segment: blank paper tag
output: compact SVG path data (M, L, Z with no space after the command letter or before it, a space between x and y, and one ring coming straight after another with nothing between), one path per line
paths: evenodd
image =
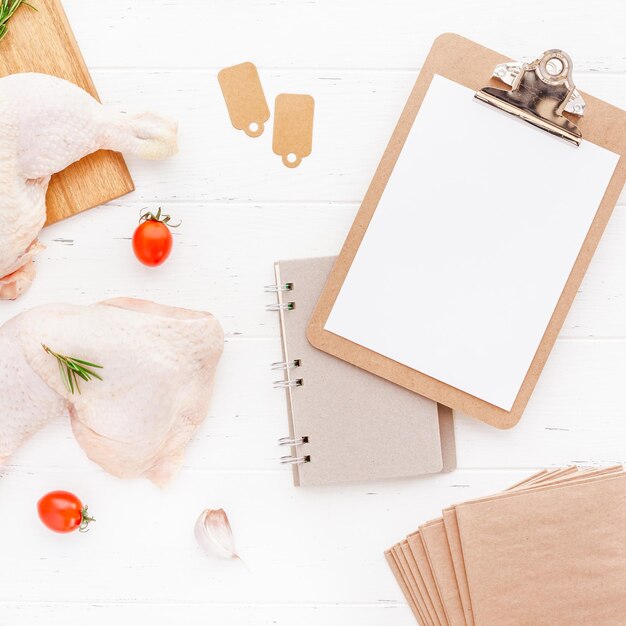
M270 118L270 113L256 67L250 61L221 70L217 75L233 126L239 130L243 130L249 137L258 137L264 132L264 123Z
M314 109L314 100L310 95L294 94L281 94L276 97L275 106L275 115L273 141L273 152L282 157L284 165L291 168L295 168L300 164L302 159L310 155L312 148L312 140Z

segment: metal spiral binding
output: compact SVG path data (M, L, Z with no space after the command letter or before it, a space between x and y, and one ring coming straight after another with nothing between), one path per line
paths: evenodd
M280 458L280 463L284 465L298 465L311 462L311 458L308 454L304 456L295 457L293 456L285 456Z
M286 380L274 381L273 386L276 389L283 389L292 388L296 387L303 386L304 382L303 379L295 379L293 380Z
M267 293L273 293L284 292L293 290L294 284L289 282L282 285L277 285L277 284L265 286L264 291Z
M278 446L296 446L303 445L309 442L309 438L306 436L297 438L289 437L284 437L278 440Z
M276 362L271 364L271 370L275 371L280 370L284 370L282 371L293 369L300 367L301 363L301 359L297 359L287 362Z
M309 455L295 456L291 455L281 457L280 463L284 465L298 465L311 462L311 456ZM304 445L309 443L309 437L307 436L297 438L289 437L280 438L278 442L279 446L289 446L294 447Z
M288 302L280 304L278 303L266 305L266 311L274 312L284 310L291 310L295 309L295 302Z
M310 455L295 456L293 455L282 456L279 462L283 465L299 465L311 462ZM301 363L300 359L295 359L291 361L276 362L271 364L272 371L288 371L300 367ZM298 437L287 437L281 438L278 442L279 446L286 446L295 447L307 444L309 440L308 436ZM303 385L303 379L299 379L274 381L273 385L275 389L288 389L298 387ZM294 287L293 283L288 282L281 285L269 285L265 287L265 292L281 294L280 293L292 291ZM286 311L295 309L295 302L279 303L274 304L266 305L266 310L275 312Z

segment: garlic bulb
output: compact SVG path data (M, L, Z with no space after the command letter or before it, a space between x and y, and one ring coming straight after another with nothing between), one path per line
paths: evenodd
M240 560L236 550L232 530L227 515L223 509L216 510L206 509L201 514L196 522L194 532L197 541L207 555L229 560L230 559Z

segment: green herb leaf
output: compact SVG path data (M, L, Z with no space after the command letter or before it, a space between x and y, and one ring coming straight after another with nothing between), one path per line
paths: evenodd
M94 367L99 369L103 369L104 368L100 365L99 365L75 358L70 359L79 364L85 365L89 367Z
M78 378L86 382L90 381L94 378L101 381L103 380L101 376L90 368L103 369L103 366L79 359L60 354L55 352L42 343L43 350L48 354L54 357L57 361L63 383L69 393L73 394L76 392L81 393Z
M33 10L38 11L35 7L24 0L3 0L0 3L0 42L7 33L8 28L7 23L19 7L22 5L26 6Z

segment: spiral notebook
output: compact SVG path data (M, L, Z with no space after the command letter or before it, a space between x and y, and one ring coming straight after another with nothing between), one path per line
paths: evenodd
M285 388L289 418L289 435L279 443L291 449L291 454L282 458L282 462L293 466L294 482L297 486L316 485L412 476L450 471L456 467L455 441L451 410L314 348L306 338L306 325L335 261L334 257L281 261L275 264L276 284L268 289L278 293L278 302L267 307L280 313L283 361L273 365L274 369L284 371L284 377L275 383L276 388Z

